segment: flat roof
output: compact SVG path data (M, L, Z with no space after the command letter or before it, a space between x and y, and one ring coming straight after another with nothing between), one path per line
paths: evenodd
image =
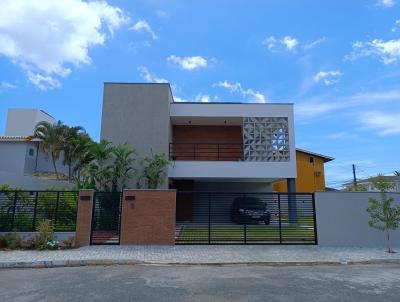
M264 103L252 102L231 102L233 101L221 102L196 102L192 101L186 102L175 102L175 101L170 104L209 104L234 104L253 105L255 104L260 105L294 105L294 103L290 103L286 102L287 103L279 102L268 102Z

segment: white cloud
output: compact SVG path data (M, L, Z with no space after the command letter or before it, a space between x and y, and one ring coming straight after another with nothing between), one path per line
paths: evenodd
M394 25L391 30L392 32L396 32L399 28L400 30L400 19L399 19L397 20L396 20Z
M295 51L299 43L297 39L288 35L289 36L284 36L283 38L279 39L274 36L270 36L266 38L262 41L262 44L266 46L269 50L273 51L274 50L280 50L284 49L288 51Z
M367 112L360 115L360 121L366 129L374 130L378 131L378 134L382 136L391 135L395 135L400 134L400 122L399 124L400 117L400 113L386 113L374 111L372 112Z
M322 37L318 39L310 42L304 45L304 49L307 50L311 49L315 47L320 44L324 43L327 39L326 37Z
M324 84L328 86L338 82L342 74L340 71L336 70L332 71L321 71L317 73L314 77L314 81L318 83L318 82L322 81Z
M0 85L0 90L13 89L17 88L18 87L14 84L7 82L1 82Z
M208 63L206 59L200 56L182 57L172 55L167 58L167 60L179 65L182 68L186 70L192 70L207 67Z
M346 96L332 100L326 96L322 96L303 102L297 102L295 106L295 111L297 116L304 117L310 117L319 116L338 110L357 107L361 108L367 104L375 104L379 102L399 102L400 98L400 90L391 90L393 91L359 93L354 95Z
M338 131L340 132L336 132L325 135L324 138L333 139L354 139L359 137L353 133L352 133L349 131Z
M47 90L51 90L57 88L59 88L61 85L60 81L55 78L51 76L42 76L44 75L34 73L30 71L27 71L28 80L38 88L43 91Z
M144 31L150 34L153 40L159 39L158 38L158 37L155 33L150 26L147 21L143 20L140 20L137 22L131 27L128 29L139 32Z
M345 60L355 60L361 57L375 56L379 58L384 64L391 64L397 62L400 58L400 39L394 39L385 41L381 39L376 39L365 43L358 41L353 44L353 51L349 55L345 56Z
M299 43L296 39L290 36L285 36L281 41L281 43L285 45L287 50L291 51L295 50L295 49Z
M162 18L168 17L168 16L167 12L166 12L162 10L156 10L156 15L159 17L164 17Z
M250 98L249 101L259 103L265 103L266 101L266 97L261 93L257 91L255 91L251 89L244 89L241 84L242 83L236 82L238 83L229 83L227 80L213 84L214 87L221 87L226 89L232 92L240 93L244 98Z
M211 101L211 97L208 95L203 94L199 94L195 97L195 101L199 102L208 103Z
M30 0L1 0L0 5L0 53L22 68L27 74L29 80L43 90L61 86L60 81L55 77L67 77L71 72L71 65L91 64L91 59L88 53L91 47L104 44L107 35L112 36L113 32L129 20L120 8L111 6L104 1L61 0L57 1L51 0L34 1Z
M136 69L140 72L140 76L147 82L152 83L168 83L168 80L161 78L154 74L149 71L147 67L143 66L141 66Z
M394 0L378 0L378 5L382 5L381 6L389 8L389 7L393 7L396 3L396 1Z

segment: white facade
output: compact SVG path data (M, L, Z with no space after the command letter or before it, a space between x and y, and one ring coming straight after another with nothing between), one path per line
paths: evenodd
M35 109L9 109L8 111L6 127L5 136L33 136L35 127L38 123L44 121L51 123L55 123L56 121L52 116L41 110Z
M232 161L173 160L168 172L169 178L176 179L210 180L215 181L260 182L271 182L279 179L296 178L296 157L294 127L293 104L275 104L207 103L172 103L170 107L170 115L172 127L176 125L233 126L242 126L243 138L242 144L244 156L242 160ZM246 122L250 118L256 122L265 121L257 130L257 135L268 137L254 148L246 139ZM267 129L269 120L284 120L286 133L281 141L284 146L272 145L278 142L279 131L274 129L275 133L264 135L271 129ZM245 153L258 148L263 149L260 156L250 156ZM277 153L282 155L278 159ZM265 133L259 130L263 128Z

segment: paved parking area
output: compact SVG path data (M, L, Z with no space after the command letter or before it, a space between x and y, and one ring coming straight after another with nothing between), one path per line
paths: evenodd
M0 270L0 301L148 301L251 301L361 301L365 302L376 301L398 301L400 294L400 265L384 265L316 266L284 267L271 267L259 265L190 266L138 265L133 266L81 267Z
M270 263L274 262L279 263L308 263L313 262L320 263L335 262L343 263L347 262L388 261L400 262L400 253L392 254L385 253L384 249L372 248L334 248L314 246L290 246L240 245L234 246L218 245L188 246L92 246L69 250L59 251L4 251L0 252L0 263L10 263L14 262L25 263L40 261L68 261L91 260L128 260L132 262L159 263L163 264L172 263L199 264L226 263L260 263L265 262Z

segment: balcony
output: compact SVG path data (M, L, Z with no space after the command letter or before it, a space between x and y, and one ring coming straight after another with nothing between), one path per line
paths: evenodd
M170 143L169 148L169 159L175 161L239 161L243 160L243 145L240 143L214 143L201 142L197 143Z

